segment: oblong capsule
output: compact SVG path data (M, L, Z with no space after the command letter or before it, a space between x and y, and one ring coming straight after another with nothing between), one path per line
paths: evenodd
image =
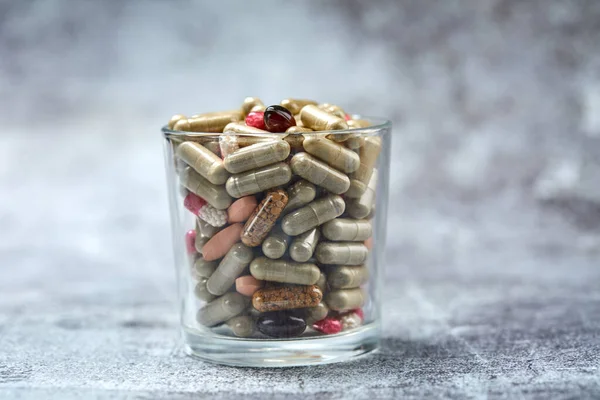
M367 187L363 194L358 198L349 197L345 199L348 214L354 218L360 219L368 217L372 211L375 204L377 180L378 174L376 169L374 169Z
M264 106L264 104L260 98L256 97L246 97L243 102L241 108L242 113L244 117L248 115L252 110L254 107L259 106Z
M316 307L306 308L304 311L304 318L308 326L310 326L314 323L323 319L329 314L329 309L324 302L320 302Z
M280 259L274 260L264 257L260 257L253 260L250 264L250 272L252 276L259 280L304 285L311 285L316 283L320 276L320 270L316 265L307 263L298 263Z
M213 274L219 264L215 261L207 261L201 256L196 258L194 262L194 266L193 266L196 276L204 278L209 278Z
M195 287L194 292L195 296L199 299L206 302L210 302L216 298L216 296L212 294L207 290L206 286L207 278L202 278L197 284Z
M365 191L370 180L380 152L381 150L381 138L376 136L371 136L366 138L362 147L360 147L360 166L355 172L350 175L351 184L346 194L347 197L360 197Z
M215 271L208 280L207 284L207 288L209 292L215 295L221 295L227 292L231 286L235 283L235 279L239 277L252 260L253 256L253 251L241 243L235 243L227 253Z
M344 145L350 149L355 150L361 147L364 143L364 136L363 136L359 134L350 134L350 136L344 141Z
M305 180L300 180L289 187L287 190L289 198L288 203L281 214L284 215L301 207L313 201L316 196L316 189L315 185Z
M369 272L367 267L363 265L359 266L337 266L333 267L328 270L328 283L331 288L338 289L354 288L359 287L368 281L369 276Z
M321 290L325 294L328 288L327 285L327 275L326 277L325 273L321 272L320 276L316 284Z
M237 198L256 193L278 186L284 185L291 180L292 173L289 166L282 162L231 176L226 183L226 191L232 196Z
M370 222L366 220L358 220L346 218L336 218L336 219L329 221L322 226L321 231L326 238L333 241L363 241L369 238L372 234L372 227ZM347 204L347 210L349 207Z
M231 173L238 173L247 171L276 163L286 159L290 153L290 146L285 140L274 140L269 142L258 143L253 145L242 148L230 154L223 159L224 168Z
M365 128L370 126L370 122L366 120L362 119L351 119L347 121L346 122L351 129L358 128Z
M260 289L253 294L252 301L253 307L260 312L275 311L290 309L313 307L317 306L322 299L323 295L320 289L314 285L308 286L278 286Z
M348 126L343 118L338 117L318 108L316 105L305 105L300 112L300 117L303 125L316 131L333 130L343 130L348 129Z
M309 105L316 105L319 103L313 100L303 99L297 99L289 98L281 101L280 105L286 108L293 114L298 114L304 106Z
M199 132L215 133L222 132L226 125L231 122L240 121L243 117L240 111L226 111L228 112L216 113L209 113L178 120L174 125L173 129L178 131Z
M303 150L303 143L305 138L304 135L297 133L289 133L282 139L285 141L290 145L291 149L297 152Z
M306 232L295 237L290 246L289 252L290 256L294 261L301 262L306 262L312 257L321 235L317 228L313 228Z
M308 135L303 142L303 146L306 151L324 162L340 171L347 173L356 171L360 165L360 158L355 152L333 141L323 137L313 136Z
M220 227L217 227L212 225L200 218L196 218L196 230L199 235L206 238L212 238L220 229Z
M329 195L314 201L299 209L290 213L283 218L282 223L282 228L285 233L292 236L296 236L320 225L341 215L345 209L345 205L344 201L340 196L334 195Z
M232 331L235 336L240 337L247 337L251 336L254 332L255 328L255 321L253 317L249 315L240 315L227 320L226 324Z
M201 254L203 253L203 249L206 244L210 241L210 238L197 234L194 243L196 251Z
M239 122L231 122L224 128L223 133L230 133L230 132L242 134L269 134L268 131L257 128L243 124Z
M177 114L173 115L167 124L169 129L173 129L175 125L178 121L183 119L187 119L188 118L184 115L180 114Z
M286 130L286 133L291 134L301 134L309 132L313 132L313 130L309 128L300 126L292 126Z
M231 292L211 301L199 310L196 316L196 320L202 325L210 327L224 322L242 313L246 308L249 301L247 297L235 292Z
M325 296L325 302L330 309L337 311L361 308L365 304L367 297L367 292L360 288L356 288L352 289L342 289L331 291Z
M272 259L277 259L283 257L287 249L290 242L290 237L284 233L279 224L277 224L269 233L269 234L263 242L262 245L262 250L265 256Z
M260 246L273 227L277 219L280 215L288 200L288 196L284 189L276 189L266 193L265 197L255 209L246 222L241 235L241 241L248 246L253 247Z
M290 162L290 165L294 173L311 182L322 187L331 192L337 194L342 194L346 192L350 186L350 180L348 176L331 167L305 152L301 152L293 156Z
M229 176L228 172L225 168L222 160L202 145L194 142L186 141L177 147L177 155L189 165L197 172L213 184L218 185L224 184Z
M202 255L206 260L211 261L218 259L226 255L233 245L240 240L240 236L244 226L240 223L235 223L223 229L216 234L206 242L202 248Z
M326 264L357 265L363 264L367 260L368 250L362 242L322 242L317 245L315 255L319 263Z
M195 194L206 200L209 204L218 209L221 210L228 208L231 204L233 199L231 197L223 186L213 184L199 174L190 167L186 167L182 172L180 178L180 182L189 190Z

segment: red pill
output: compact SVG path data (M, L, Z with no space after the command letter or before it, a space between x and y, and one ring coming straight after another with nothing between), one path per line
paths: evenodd
M255 112L250 112L247 116L245 120L246 125L249 126L260 129L265 130L267 129L265 125L264 118L264 112L262 111L253 111Z
M186 233L185 237L186 249L188 254L192 254L196 253L195 242L197 234L195 230L192 229L187 232Z
M348 114L344 114L346 115L344 117L346 121L348 121L353 118Z
M289 110L284 107L277 105L274 105L267 107L264 113L264 124L269 132L277 132L282 133L292 126L296 126L296 122L292 114Z
M342 322L337 318L332 317L328 317L314 323L312 328L325 334L335 334L341 332L342 328Z
M184 200L184 206L191 212L196 215L198 215L202 207L208 203L202 198L193 193L189 192L186 196Z

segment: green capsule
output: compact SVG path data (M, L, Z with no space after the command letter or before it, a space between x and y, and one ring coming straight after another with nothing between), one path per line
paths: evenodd
M372 230L371 223L366 220L358 220L346 218L336 218L336 219L329 221L323 225L321 229L323 234L327 239L335 241L363 241L372 236Z
M290 242L290 237L283 232L280 225L278 223L271 231L267 237L262 244L262 250L265 255L269 258L273 259L277 259L283 257L287 249Z
M227 253L207 282L207 288L209 292L215 295L221 295L227 292L231 286L235 283L235 279L239 277L253 258L253 250L241 243L235 243Z
M325 297L325 301L328 307L333 310L338 311L361 308L365 304L367 297L367 292L360 288L354 288L352 289L340 289L329 292Z
M202 278L197 284L194 290L195 296L199 299L206 302L209 302L215 299L216 297L207 290L206 286L207 278Z
M199 174L190 167L186 167L183 171L180 177L181 184L185 186L189 190L200 197L206 200L209 204L220 210L227 209L232 202L232 199L223 186L214 185Z
M316 200L297 210L290 213L283 218L282 223L282 228L285 233L291 236L296 236L320 225L341 215L345 209L345 205L344 201L340 196L334 195L329 195Z
M367 260L368 250L364 244L357 242L322 242L319 243L315 252L316 257L319 263L326 264L353 265L358 265L362 264Z
M301 262L305 262L309 260L312 256L314 252L321 235L317 228L313 228L306 232L295 237L290 246L290 251L289 249L290 256L294 261Z
M226 183L226 190L232 197L239 198L248 195L258 193L288 183L291 179L292 174L289 166L285 163L281 162L231 176Z
M345 195L348 197L352 197L359 198L366 190L378 158L382 145L381 138L376 136L366 137L364 144L359 150L360 162L360 166L355 172L350 175L350 187Z
M285 215L309 203L315 199L316 195L316 187L311 183L305 180L300 180L289 187L287 191L289 198L288 202L283 211L281 215Z
M356 171L360 165L360 159L358 154L347 148L333 141L326 138L308 134L303 143L303 146L306 151L332 167L342 172L347 173Z
M197 276L205 278L209 278L213 273L216 269L218 265L216 261L206 261L202 256L198 256L194 262L194 269Z
M298 263L281 259L277 260L272 260L265 257L259 257L251 262L250 267L250 272L256 279L261 280L302 285L311 285L316 283L320 276L320 271L317 265L305 263Z
M273 140L273 141L254 144L237 150L225 157L223 162L226 169L232 173L239 173L262 167L282 161L286 159L290 153L290 146L285 140Z
M376 169L374 169L367 188L359 198L346 197L346 208L349 215L354 218L358 219L367 218L374 207L376 199L376 190L378 173Z
M363 266L336 266L329 269L328 274L328 283L331 288L338 289L343 289L360 287L360 286L368 281L369 274L367 266L361 265Z
M348 176L312 156L307 153L302 152L293 156L290 162L290 165L294 173L311 182L326 189L331 192L337 194L342 194L346 192L350 186L350 180Z
M307 326L310 326L316 322L321 320L328 316L329 310L327 306L321 301L316 307L313 307L304 309L304 318L306 322Z
M225 169L222 159L200 144L195 142L187 141L179 145L177 149L177 155L197 172L214 185L221 185L225 183L229 176L229 172Z
M235 336L240 337L250 337L254 333L255 327L255 321L253 317L249 315L240 315L231 319L226 322L227 326L229 326Z
M224 322L238 315L244 311L249 304L250 298L244 296L236 292L229 292L220 297L213 300L199 310L196 316L197 321L202 325L210 327Z

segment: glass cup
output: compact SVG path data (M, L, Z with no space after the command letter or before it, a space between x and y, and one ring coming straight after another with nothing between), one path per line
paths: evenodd
M270 367L322 364L346 360L377 349L380 339L382 277L386 232L391 131L391 122L376 118L363 118L361 123L369 127L344 130L278 134L201 133L177 131L164 127L166 167L181 321L186 353L201 359L228 365Z

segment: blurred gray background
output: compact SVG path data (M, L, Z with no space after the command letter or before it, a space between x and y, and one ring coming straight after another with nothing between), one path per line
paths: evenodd
M592 0L305 1L301 2L183 1L0 0L0 395L67 396L181 396L201 390L223 395L236 391L259 397L305 392L337 398L336 390L345 389L345 398L377 395L494 396L600 395L600 2ZM316 369L261 372L211 366L183 357L177 347L174 279L160 128L175 113L189 114L237 107L247 95L275 104L285 97L306 97L340 105L350 112L388 117L394 121L386 275L385 338L381 354L353 363ZM365 368L373 374L367 383L360 380Z

